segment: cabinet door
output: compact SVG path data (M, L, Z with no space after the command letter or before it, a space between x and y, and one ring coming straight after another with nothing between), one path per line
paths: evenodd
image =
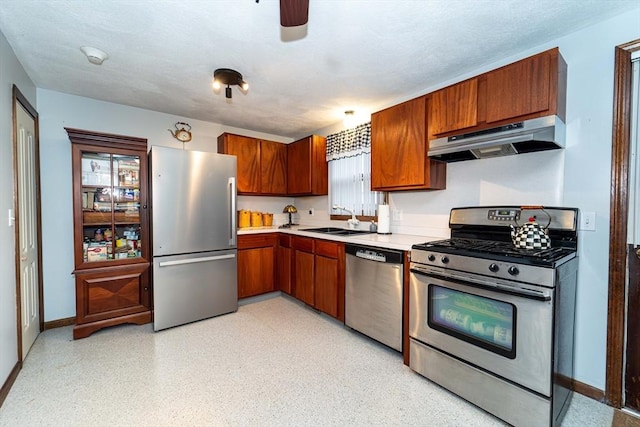
M260 174L260 141L253 138L231 134L224 134L219 137L218 144L218 152L237 156L237 190L239 194L244 193L252 194L259 193L261 181Z
M292 251L290 247L290 236L286 235L281 235L279 238L279 243L276 258L276 287L281 291L291 295L292 293L292 280L291 276L292 270Z
M262 140L260 147L261 183L261 193L266 194L272 194L285 195L287 192L287 145L271 141Z
M129 154L125 151L109 152L94 151L87 147L73 145L74 158L78 158L80 179L79 190L74 193L74 210L76 214L76 248L81 249L76 252L75 264L86 268L102 266L117 260L136 260L140 262L142 257L147 257L140 242L146 240L144 233L146 229L146 216L144 197L141 177L146 176L146 161L138 154Z
M262 248L246 249L238 250L238 298L243 298L264 293L274 291L274 247L264 247Z
M319 255L315 255L315 284L314 289L315 307L319 310L334 317L338 318L338 291L339 273L338 259L331 258Z
M324 195L328 194L328 168L326 160L326 139L316 135L312 135L287 145L287 189L289 195Z
M551 75L550 52L545 52L490 72L486 74L487 96L486 121L490 123L548 110L550 106L550 83Z
M425 97L421 97L373 114L371 121L371 138L372 190L383 190L394 187L415 186L425 185L425 172L428 165L426 161L427 144L426 137L426 105Z
M94 322L120 318L142 312L149 312L150 307L149 268L148 264L118 267L85 272L76 271L76 321L78 325Z
M431 94L428 123L431 135L435 135L448 132L475 126L478 122L478 79L474 78L448 87L437 91Z
M295 250L294 255L294 271L294 290L296 298L314 307L314 256L312 253Z
M287 183L287 190L288 194L309 194L312 192L311 171L311 148L311 144L305 139L288 144L287 149L288 164Z

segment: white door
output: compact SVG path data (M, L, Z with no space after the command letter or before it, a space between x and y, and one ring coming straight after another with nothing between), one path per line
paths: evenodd
M22 359L23 361L37 337L40 331L39 300L38 248L39 244L37 231L38 223L37 194L36 142L35 121L34 117L25 109L21 103L15 101L17 175L18 245L19 257L20 317L22 336Z

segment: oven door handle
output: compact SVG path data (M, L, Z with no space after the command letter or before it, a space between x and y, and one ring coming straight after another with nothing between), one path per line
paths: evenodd
M505 285L498 283L494 283L478 278L460 275L455 274L448 270L446 273L435 273L430 271L428 272L418 268L412 267L409 272L428 277L441 277L447 279L452 279L462 283L496 291L496 292L505 293L539 301L547 302L551 300L551 296L542 292Z

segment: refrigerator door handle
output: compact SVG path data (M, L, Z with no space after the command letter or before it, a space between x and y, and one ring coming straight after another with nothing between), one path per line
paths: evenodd
M231 219L230 224L230 233L229 246L236 246L236 184L236 177L229 177L228 184L230 204L230 215Z
M186 259L160 262L158 267L165 267L178 265L189 264L204 262L221 260L234 258L237 255L233 254L226 254L228 255L213 256L209 257L195 258Z

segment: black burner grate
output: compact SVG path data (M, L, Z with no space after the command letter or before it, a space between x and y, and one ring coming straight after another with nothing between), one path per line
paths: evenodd
M551 263L564 257L574 251L571 249L563 247L554 247L546 249L517 249L509 242L482 240L459 238L446 239L448 240L435 241L413 246L414 249L430 250L443 253L466 255L481 258L492 258L492 255L498 255L502 257L514 258L524 261L522 262L531 261L537 263Z

